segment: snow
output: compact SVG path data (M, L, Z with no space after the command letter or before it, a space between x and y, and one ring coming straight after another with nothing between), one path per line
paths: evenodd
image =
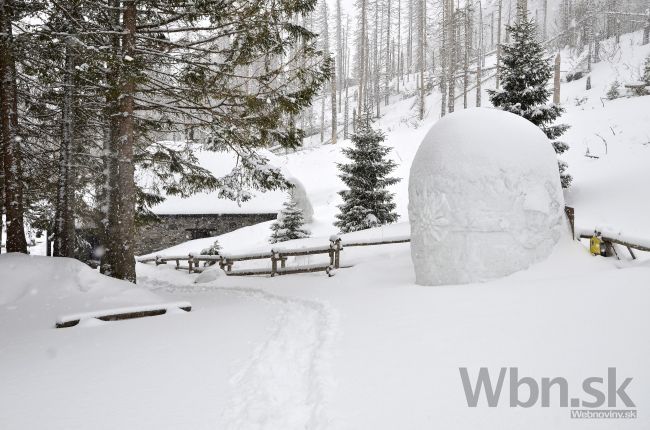
M113 308L68 314L60 316L56 319L56 324L62 324L76 321L83 322L87 320L105 316L111 316L130 313L145 312L160 310L170 311L175 309L184 308L191 308L191 303L184 301L180 302L175 302L158 304L154 304Z
M592 257L584 246L563 234L548 258L502 279L455 287L423 288L416 285L409 243L343 248L340 263L354 267L338 270L333 278L321 273L273 277L220 277L211 282L193 283L202 275L173 270L173 265L137 264L138 287L107 279L71 260L2 255L0 263L0 428L105 429L126 428L149 429L432 429L648 429L650 396L649 337L650 267L647 254L639 253L639 262ZM591 91L584 92L584 79L562 84L562 103L567 109L561 120L572 125L564 140L572 146L564 156L575 181L565 197L568 204L575 207L578 229L600 227L626 238L649 240L650 129L650 96L601 101L611 80L632 81L650 46L639 46L640 33L624 35L615 61L594 64ZM606 376L607 368L615 365L620 376L634 378L626 391L638 407L637 420L576 420L551 397L551 407L511 408L506 384L498 408L487 408L483 396L477 408L467 407L458 367L468 367L472 378L481 366L491 370L517 366L522 376L567 378L572 397L584 378ZM394 175L405 179L391 188L403 222L341 236L343 244L409 236L407 177L419 143L438 118L439 96L435 93L427 99L428 117L422 122L413 118L413 98L391 102L376 125L386 131L391 156L400 165ZM276 158L303 183L314 209L310 238L283 243L286 248L326 247L336 230L332 225L342 186L334 163L344 161L340 150L351 143L341 139L337 145L318 146ZM53 328L56 317L67 313L190 300L193 312L124 321L88 323L63 330ZM234 231L218 238L226 253L269 252L270 221ZM213 237L182 243L160 254L186 256L213 244ZM200 196L194 210L222 211L221 202L212 196ZM289 259L288 265L327 262L327 254ZM269 201L279 209L287 193L279 193ZM175 210L191 207L179 199ZM600 159L584 157L587 148ZM596 132L607 140L607 150ZM571 56L563 50L563 61Z
M567 231L563 222L564 200L559 179L556 155L549 141L541 130L526 120L514 114L490 108L475 108L460 111L446 116L435 124L427 134L421 144L411 166L409 190L409 218L411 223L412 255L416 272L416 283L423 285L441 285L477 282L501 277L524 269L548 256L562 233Z
M222 279L227 276L225 272L217 265L213 265L213 266L201 272L194 281L196 284L212 282Z
M89 315L127 307L165 304L165 300L145 289L135 288L130 283L103 276L77 260L65 258L53 258L15 254L1 254L0 259L0 305L5 309L12 308L10 313L0 313L0 324L6 327L9 322L13 330L40 329L54 327L58 317L70 314Z
M304 186L298 178L290 176L286 176L287 180L294 186L290 191L291 199L296 203L296 207L302 211L303 219L307 224L313 221L314 210Z

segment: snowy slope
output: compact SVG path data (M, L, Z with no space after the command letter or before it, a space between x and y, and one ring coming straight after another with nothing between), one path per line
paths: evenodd
M569 164L569 172L574 178L573 186L565 193L567 204L575 207L577 224L587 229L599 226L605 226L631 235L650 238L650 223L646 222L650 209L650 192L642 185L650 183L650 104L650 96L623 98L611 101L604 98L612 81L629 82L637 81L643 62L650 53L650 45L640 46L641 32L622 36L620 46L615 48L612 40L603 42L602 53L609 52L602 61L593 65L591 90L585 91L586 78L562 84L561 100L566 112L559 120L572 126L562 138L572 147L563 157ZM314 222L309 226L314 236L326 237L337 232L332 225L341 202L338 192L344 187L338 176L337 163L347 162L340 150L350 144L350 140L341 140L335 145L319 146L310 141L306 149L295 153L273 157L271 162L284 168L303 183L314 207ZM390 157L399 165L393 175L403 179L391 188L395 195L400 221L408 221L408 175L413 158L424 136L439 117L439 94L435 93L427 98L427 115L421 123L415 117L414 99L396 100L383 110L385 114L374 124L386 133L385 144L393 148ZM251 243L228 234L223 237L226 252L240 252L250 248L264 247L270 223L250 227ZM174 253L196 252L213 242L207 238L167 250ZM574 67L573 53L566 49L562 54L567 71ZM473 91L468 96L471 106L476 98ZM591 155L601 157L597 159L584 156L588 148ZM457 109L462 108L462 98L456 101ZM483 93L483 102L489 103L488 94ZM607 154L602 140L607 140ZM494 84L486 83L483 88L489 88Z

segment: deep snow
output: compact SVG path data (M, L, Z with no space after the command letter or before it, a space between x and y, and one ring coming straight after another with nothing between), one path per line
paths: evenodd
M505 278L479 284L430 288L415 286L409 244L345 248L341 260L354 268L338 270L332 279L320 273L269 278L219 278L195 285L196 276L169 267L138 264L138 289L104 278L75 262L0 255L0 429L48 428L227 429L477 429L649 429L650 392L649 345L650 264L646 261L618 261L589 255L585 247L564 237L546 260ZM565 139L572 147L566 156L575 183L565 199L575 207L578 226L605 225L635 237L650 238L648 186L650 182L649 97L600 101L612 79L630 80L650 48L638 46L639 33L623 37L616 59L594 65L591 91L584 92L584 79L563 85L562 102L569 109L561 119L573 125ZM635 420L577 420L569 418L569 407L509 408L506 393L496 409L487 407L483 398L476 409L467 407L458 367L468 367L473 377L482 365L497 373L499 368L517 366L522 376L568 378L571 396L578 395L583 378L606 376L608 367L615 366L621 378L633 377L627 391L640 414ZM336 176L335 162L343 161L340 149L349 141L277 157L276 161L303 182L315 211L311 238L284 243L283 248L327 245L342 185ZM388 132L387 142L399 167L396 175L406 179L419 142L436 119L432 113L421 124L412 119L412 99L393 103L378 124ZM114 307L183 300L192 302L193 312L59 329L52 328L57 315L108 306ZM219 242L228 254L268 249L269 222L219 236ZM407 180L393 187L402 219L398 224L343 236L347 240L409 235ZM195 252L214 242L211 238L188 242L163 252L171 254ZM293 260L289 264L316 263L318 256ZM426 103L433 113L439 108L435 94ZM587 148L600 159L584 157Z

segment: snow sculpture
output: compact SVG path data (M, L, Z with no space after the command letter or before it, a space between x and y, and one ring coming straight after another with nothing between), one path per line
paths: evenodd
M301 181L294 177L286 175L286 179L294 186L289 191L293 200L298 208L302 211L304 223L311 223L313 219L313 213L314 213L312 205L309 199L305 188Z
M567 232L564 220L564 202L558 170L558 162L552 146L539 128L519 116L495 109L478 108L465 110L443 117L426 135L417 152L410 171L409 194L409 214L411 226L411 252L416 274L416 283L422 285L458 284L483 281L504 276L526 268L535 262L547 257L563 232Z

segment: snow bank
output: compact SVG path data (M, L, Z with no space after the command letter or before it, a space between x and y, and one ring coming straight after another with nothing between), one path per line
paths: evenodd
M551 145L541 130L521 117L494 109L479 108L461 111L444 117L428 132L419 148L411 167L409 189L409 212L412 234L412 255L418 284L425 285L460 284L495 279L526 268L535 262L547 257L565 229L563 215L564 201L559 178L556 156Z
M131 283L110 278L100 274L86 265L74 259L33 256L12 253L0 255L0 306L12 312L0 313L0 325L10 320L13 330L54 327L56 321L61 315L86 313L133 306L156 305L167 302L162 298L147 290L138 287Z
M200 273L194 281L197 284L202 283L206 283L216 281L216 280L225 278L227 276L223 269L222 269L217 265L208 268Z

